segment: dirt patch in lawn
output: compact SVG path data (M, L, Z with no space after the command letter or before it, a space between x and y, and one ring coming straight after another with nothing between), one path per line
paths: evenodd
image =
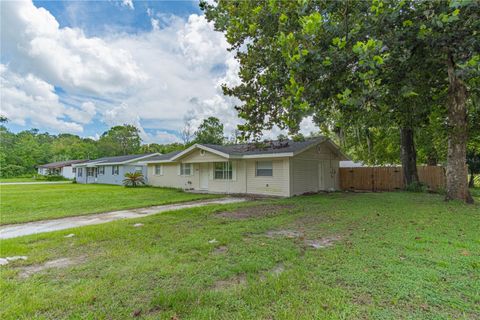
M228 247L226 246L218 246L220 247L216 247L213 252L215 253L213 254L223 254L227 252L228 251Z
M42 264L31 265L20 268L19 276L22 278L26 278L32 275L43 271L49 269L55 268L59 269L77 265L83 263L86 259L82 256L83 257L67 258L61 258L53 260L48 261Z
M236 286L242 285L246 283L246 278L245 274L240 274L233 277L227 279L221 280L216 281L213 286L213 290L222 290L229 289Z
M270 238L281 237L289 238L293 239L297 239L301 241L305 247L310 247L314 249L319 249L329 247L333 245L342 238L340 235L331 235L316 239L307 239L303 230L293 230L285 229L283 230L271 230L266 232L266 236Z
M272 205L267 204L263 205L253 206L247 207L243 207L233 211L229 211L221 212L216 215L218 217L237 219L244 219L260 217L266 217L270 216L275 215L283 211L292 209L296 206L292 205Z

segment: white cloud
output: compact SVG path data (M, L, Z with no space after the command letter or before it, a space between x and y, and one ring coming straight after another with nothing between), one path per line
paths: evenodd
M94 103L89 101L87 102L82 103L79 109L73 108L68 108L65 113L73 120L77 122L82 124L86 124L90 123L90 122L96 114L96 107Z
M1 113L7 117L11 122L24 126L29 119L33 125L50 129L56 129L60 131L78 133L83 131L82 125L74 122L65 120L68 113L66 109L59 101L59 97L55 94L54 87L50 84L30 74L23 76L10 71L7 66L0 64L1 109Z
M134 7L133 0L122 0L122 5L125 6L129 7L132 10L134 10Z
M2 53L9 57L13 57L10 62L11 66L21 73L30 73L50 83L75 93L93 93L100 94L125 92L126 89L146 80L145 74L137 66L129 52L112 48L103 40L99 38L87 38L81 29L61 28L55 18L45 8L38 8L30 1L3 1L1 5L1 29Z
M226 136L231 136L240 122L233 107L238 102L233 98L223 96L221 84L236 85L240 82L238 76L239 66L232 53L226 50L228 46L223 34L216 31L203 15L191 14L187 20L163 13L159 14L148 8L147 13L152 25L152 31L132 34L113 32L102 39L86 37L81 29L61 28L55 18L45 9L36 7L29 1L1 3L2 57L20 80L35 79L49 89L43 89L44 94L50 93L50 106L45 105L45 115L32 112L37 106L30 106L26 100L16 106L16 124L29 119L48 128L81 132L83 126L97 118L110 126L128 123L138 127L145 142L179 142L178 135L172 131L181 132L185 115L195 118L193 125L197 127L203 119L209 116L217 117L224 123ZM61 87L65 92L61 97L68 107L61 105L54 87ZM124 1L124 6L134 9L133 1ZM30 98L38 105L38 99ZM49 118L49 122L41 117Z

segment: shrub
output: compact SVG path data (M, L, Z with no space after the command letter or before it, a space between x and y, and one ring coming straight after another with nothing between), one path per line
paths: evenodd
M1 177L6 178L17 177L25 173L26 170L25 167L17 165L13 165L12 164L4 166L1 168L0 175Z
M69 180L64 177L60 175L55 175L51 174L53 175L47 175L45 176L45 180L50 181L60 181Z
M143 174L139 172L134 172L132 173L127 173L124 175L125 177L124 181L123 179L123 184L128 187L137 187L145 184L145 180Z
M405 187L405 190L409 192L426 192L427 190L427 185L426 185L423 183L418 181L416 182L411 183Z

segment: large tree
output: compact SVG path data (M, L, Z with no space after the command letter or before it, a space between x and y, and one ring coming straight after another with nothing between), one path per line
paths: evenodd
M194 143L210 144L223 144L225 139L224 136L224 127L218 118L214 117L210 117L203 120L197 131L195 133L195 138Z
M395 126L400 129L403 163L408 176L416 180L416 153L414 145L414 129L428 120L429 114L438 103L429 98L444 95L448 88L449 98L443 98L449 110L449 156L447 168L447 199L455 198L469 200L466 184L465 158L466 126L465 120L466 78L474 76L478 63L476 33L478 29L478 3L464 1L460 3L453 2L385 1L302 1L220 1L215 5L202 4L208 19L215 21L216 28L224 32L241 65L240 76L243 84L232 88L225 88L224 92L237 97L244 103L238 107L239 115L248 122L240 128L249 135L255 135L275 124L294 132L298 131L300 122L305 116L313 114L319 124L332 118L332 114L340 113L343 127L354 126L367 133L373 128ZM464 73L450 72L461 67L470 70Z
M139 129L132 125L126 125L120 126L114 126L104 133L102 135L99 140L99 147L104 156L115 156L133 154L138 153L140 148L141 142L140 133Z

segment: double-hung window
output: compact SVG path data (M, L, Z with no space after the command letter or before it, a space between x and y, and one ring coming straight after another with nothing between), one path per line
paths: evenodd
M154 169L155 171L155 175L163 175L163 166L161 164L157 164Z
M232 180L233 172L232 167L232 163L230 162L215 162L214 165L214 179L217 180Z
M185 176L190 176L192 172L192 164L187 164L181 163L180 166L180 175Z
M87 176L89 177L94 175L94 168L92 167L88 167L87 170Z
M272 161L257 161L256 164L256 176L273 176L273 165Z
M118 175L119 173L119 167L118 165L114 166L116 165L112 166L112 175Z
M83 173L83 169L82 168L78 168L77 175L78 177L82 177Z
M138 173L142 173L143 171L143 167L141 166L136 166L135 168L135 172Z
M76 172L76 168L72 168L72 173L75 174Z
M99 166L98 169L98 174L100 175L104 175L105 171L105 166Z

